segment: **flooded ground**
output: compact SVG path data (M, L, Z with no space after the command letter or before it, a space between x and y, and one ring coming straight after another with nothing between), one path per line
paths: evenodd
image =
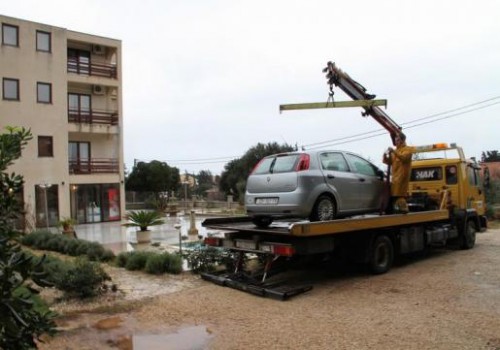
M75 225L75 231L79 239L99 242L116 254L121 252L144 248L144 245L137 246L136 228L132 227L123 227L121 222L109 222L105 223L99 223L79 225ZM145 246L153 244L162 247L172 246L174 245L178 247L179 241L179 234L184 238L188 237L191 240L196 240L205 237L210 231L200 225L205 218L201 216L196 216L195 221L195 227L198 233L194 235L188 234L191 227L190 216L187 215L172 217L165 217L165 223L162 225L148 227L151 232L151 242ZM176 225L180 225L180 229L176 229Z

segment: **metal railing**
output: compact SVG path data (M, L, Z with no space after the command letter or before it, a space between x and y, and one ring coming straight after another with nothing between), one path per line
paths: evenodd
M69 108L68 111L68 121L74 123L100 124L109 125L118 125L118 116L117 112L112 112L100 111L94 110L84 111L77 109L73 109Z
M69 170L70 174L88 174L111 173L119 173L119 163L117 159L105 158L93 158L89 159L69 159Z
M117 68L115 64L95 63L91 63L86 60L82 61L77 57L69 57L67 63L67 72L85 75L104 77L117 79Z

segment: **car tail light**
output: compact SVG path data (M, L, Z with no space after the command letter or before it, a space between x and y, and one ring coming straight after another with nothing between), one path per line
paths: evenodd
M310 158L309 154L301 154L295 170L297 171L301 171L308 170L309 168L310 162Z

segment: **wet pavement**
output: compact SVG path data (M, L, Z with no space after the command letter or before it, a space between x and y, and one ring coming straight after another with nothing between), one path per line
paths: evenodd
M100 243L106 248L112 250L115 254L125 251L131 251L137 248L137 239L136 234L137 228L133 227L126 227L122 226L123 222L109 222L88 224L76 225L74 228L78 238L90 241L95 241ZM191 224L189 215L182 215L174 217L164 217L165 223L157 226L150 226L151 236L151 241L147 246L152 244L160 246L171 246L179 244L179 230L175 226L180 225L180 231L181 237L192 239L198 239L198 236L205 237L208 230L200 225L205 217L197 216L195 220L195 227L197 231L197 235L189 235Z

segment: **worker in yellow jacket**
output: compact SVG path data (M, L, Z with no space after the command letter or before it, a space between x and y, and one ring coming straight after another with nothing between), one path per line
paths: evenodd
M391 200L389 209L393 212L407 213L409 211L406 199L408 192L410 178L412 154L415 148L406 145L406 138L404 134L400 134L394 138L396 148L389 147L387 151L384 153L383 162L386 164L391 165L392 169L391 192Z

